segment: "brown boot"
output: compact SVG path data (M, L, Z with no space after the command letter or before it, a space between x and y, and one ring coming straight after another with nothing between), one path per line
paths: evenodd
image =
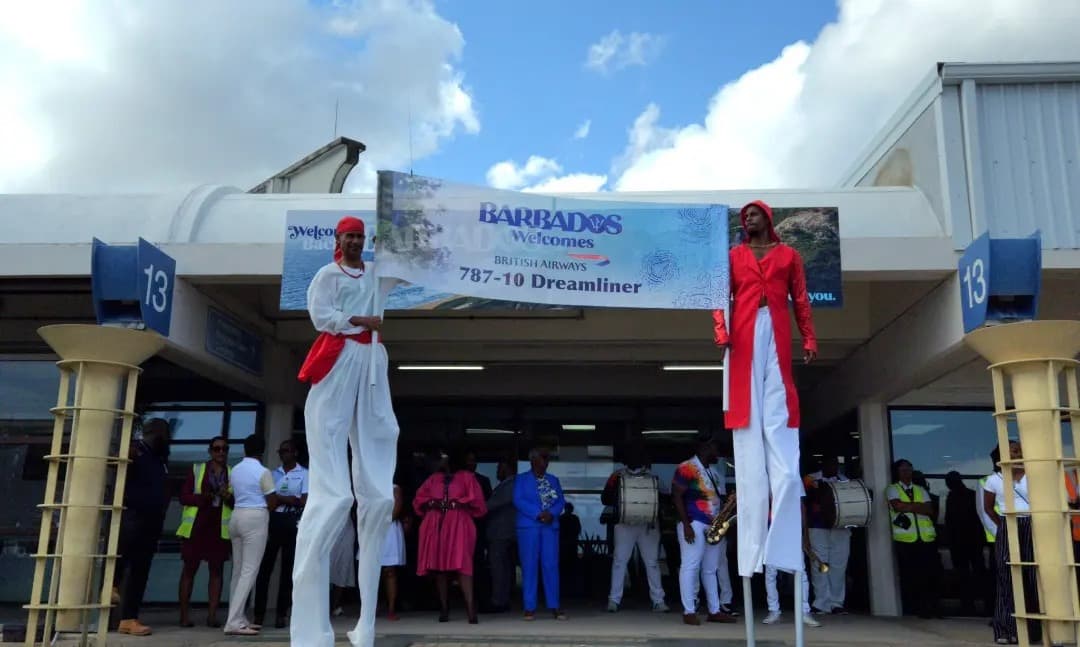
M127 619L121 621L118 628L118 633L134 636L148 636L152 634L151 628L141 623L136 619Z
M701 622L699 618L696 614L683 614L683 620L684 624L695 626L700 626Z
M735 623L736 619L732 616L722 612L716 613L710 613L707 618L707 622L718 623Z

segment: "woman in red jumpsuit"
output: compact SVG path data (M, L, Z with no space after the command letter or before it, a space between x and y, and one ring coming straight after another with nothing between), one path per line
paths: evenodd
M443 454L438 470L426 480L416 493L413 503L415 512L422 517L419 533L418 560L418 577L434 573L441 607L439 622L448 622L448 591L450 573L457 573L460 586L465 599L468 620L471 625L477 622L477 609L474 597L473 577L473 558L476 541L476 529L474 519L484 516L487 511L483 494L475 474L463 468L463 458L456 454L453 461Z
M725 416L725 427L732 429L738 498L738 558L740 575L748 578L768 565L790 572L803 571L801 510L800 502L803 491L799 467L799 403L792 376L792 337L788 304L790 296L803 342L806 363L816 358L817 348L802 260L794 249L782 243L773 226L771 207L757 200L741 209L744 240L730 251L732 309L730 334L722 310L714 311L715 343L724 351L730 349L728 409ZM770 524L770 499L773 516Z

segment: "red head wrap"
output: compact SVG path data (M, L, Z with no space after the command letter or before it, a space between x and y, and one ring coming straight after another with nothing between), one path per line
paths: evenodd
M749 203L742 208L740 212L740 220L744 234L744 241L749 241L749 235L746 230L747 211L752 206L757 206L764 212L768 220L769 232L769 236L770 240L777 243L781 242L780 239L773 226L773 212L770 206L761 200L757 200Z
M354 233L365 234L365 227L363 221L358 218L351 216L344 216L337 224L335 232L334 261L339 263L343 257L343 253L340 247L340 242L336 239L343 234L348 233Z

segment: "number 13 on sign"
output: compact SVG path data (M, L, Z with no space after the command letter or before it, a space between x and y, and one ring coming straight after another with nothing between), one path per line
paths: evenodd
M990 241L988 232L974 240L965 251L959 262L958 267L961 297L961 307L965 334L983 325L986 321L991 271Z
M964 289L966 295L968 308L972 308L985 302L987 292L987 288L984 259L976 258L973 262L964 269L964 274L962 278Z
M168 305L168 290L170 283L169 277L166 272L160 269L155 269L155 265L151 264L144 269L147 281L145 300L145 304L152 307L157 313L164 313Z

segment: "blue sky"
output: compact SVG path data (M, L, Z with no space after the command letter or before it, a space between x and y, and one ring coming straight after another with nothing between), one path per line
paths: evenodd
M835 2L816 0L795 3L776 0L707 2L634 0L630 2L553 0L541 3L441 0L435 4L441 16L457 24L466 39L460 66L483 128L477 135L459 134L436 153L415 163L414 172L476 184L486 184L485 174L492 164L506 159L523 163L532 154L554 159L569 171L605 174L626 145L628 128L651 101L661 106L664 124L679 125L703 120L710 98L726 83L777 57L784 46L800 40L812 41L825 24L836 19ZM605 73L585 67L589 48L616 30L625 37L635 33L652 35L659 41L644 65L631 65ZM587 138L574 140L574 132L586 120L591 121Z
M247 189L330 141L336 101L341 107L339 134L362 140L368 147L346 185L346 191L372 192L377 170L409 170L447 180L547 193L832 187L938 61L1080 60L1080 3L1057 0L666 0L549 0L535 3L516 0L113 0L66 0L64 12L40 0L5 2L0 32L0 192L145 192L213 183ZM575 138L575 130L588 121L588 136Z

